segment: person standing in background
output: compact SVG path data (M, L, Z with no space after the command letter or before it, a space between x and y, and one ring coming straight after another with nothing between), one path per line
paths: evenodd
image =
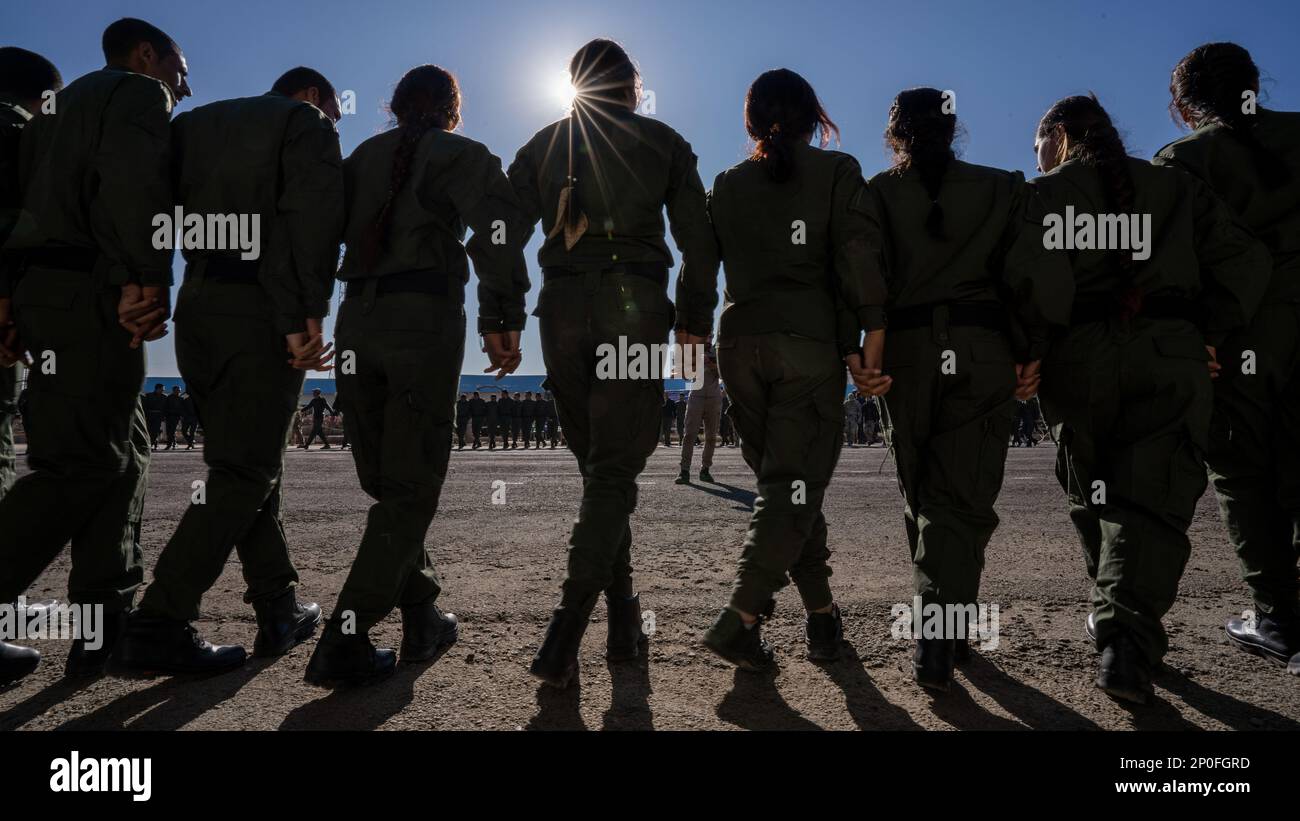
M697 434L703 424L705 438L701 464L700 481L709 483L713 482L710 470L717 441L721 404L717 355L713 345L709 343L704 349L704 361L699 364L701 385L690 393L686 402L685 423L685 435L681 442L680 474L675 484L689 484L691 466Z

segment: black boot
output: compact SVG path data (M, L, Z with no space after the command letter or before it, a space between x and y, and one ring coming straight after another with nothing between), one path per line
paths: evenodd
M433 660L440 656L458 639L458 620L454 614L441 611L432 601L424 604L402 608L403 639L401 647L400 660L405 663L415 663Z
M707 467L700 470L699 478L701 482L710 483L714 483L714 481L710 471Z
M1095 647L1097 640L1095 617L1095 612L1090 612L1086 617L1084 626L1085 634Z
M1290 616L1279 617L1279 613L1259 614L1254 623L1238 618L1229 619L1226 625L1227 636L1232 643L1241 649L1285 665L1292 656L1300 651L1300 619Z
M40 653L34 649L0 641L0 686L8 685L25 677L34 671L40 663Z
M588 622L591 605L578 609L561 605L554 610L543 641L530 667L530 673L547 684L562 689L567 687L577 671L579 647ZM594 606L595 596L590 601Z
M304 681L311 685L328 688L344 685L368 685L388 677L395 671L397 655L392 649L377 649L366 634L345 635L335 623L327 625L316 646L305 672Z
M684 469L680 471L678 478L675 480L675 484L683 485L690 484L690 475L688 470Z
M116 675L201 674L222 672L242 666L247 658L244 648L239 646L215 646L202 639L195 628L187 622L135 614L130 617L125 630L113 654L109 670Z
M104 618L98 648L92 650L87 647L85 639L79 638L73 641L65 666L65 676L71 678L94 678L103 676L114 649L125 632L127 623L127 615L124 611L113 614L106 614Z
M615 662L628 661L636 659L649 639L642 630L642 619L639 604L639 594L630 597L614 596L606 592L608 633L606 661Z
M1122 629L1116 632L1102 649L1100 667L1095 684L1113 698L1139 704L1146 704L1154 694L1151 679L1151 665L1129 633Z
M830 613L809 613L806 622L806 641L808 659L816 661L834 661L839 657L840 645L843 640L843 625L840 611L837 605L833 605Z
M703 637L703 644L718 656L744 670L755 672L767 672L775 666L772 648L761 636L761 619L747 628L738 612L730 608L725 608Z
M939 692L946 692L950 687L955 661L955 639L920 638L916 642L913 659L914 678L919 685L927 689Z
M258 628L254 644L254 657L274 657L283 655L295 646L313 635L321 620L321 609L317 603L298 603L292 588L273 598L253 602Z

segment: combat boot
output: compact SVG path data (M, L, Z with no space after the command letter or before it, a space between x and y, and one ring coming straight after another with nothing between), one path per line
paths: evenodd
M739 613L729 607L721 611L715 622L704 635L703 644L718 656L744 670L761 673L770 671L775 666L773 649L761 636L762 618L747 627Z
M294 591L290 589L273 598L253 602L258 628L254 644L254 657L274 657L283 655L295 646L313 635L321 620L321 609L317 603L298 603Z
M1095 684L1113 698L1143 705L1147 704L1154 692L1151 680L1151 665L1130 634L1125 629L1119 629L1102 649L1100 667Z
M344 685L359 686L371 684L386 678L394 672L398 656L392 649L377 649L366 634L344 634L337 623L331 622L326 627L316 646L305 672L304 681L309 684L324 688L332 688Z
M458 639L458 620L454 614L441 611L432 601L424 604L401 608L403 629L400 659L403 663L415 663L433 660L442 655Z
M675 484L682 485L690 484L690 476L688 470L684 469L680 471L678 478L675 480Z
M1090 612L1086 617L1084 626L1085 634L1095 647L1097 641L1097 637L1095 616L1095 612Z
M837 605L832 604L831 613L809 613L806 618L805 633L808 659L816 661L833 661L838 659L843 638L843 626L841 614Z
M649 640L642 628L642 618L639 603L639 595L628 597L612 596L607 592L605 596L607 604L607 661L614 662L630 661L638 657Z
M115 675L202 674L223 672L242 666L247 658L243 647L213 645L201 638L195 628L187 622L171 619L143 616L136 614L131 616L110 660L109 672Z
M33 672L39 666L40 654L34 649L0 641L0 686L4 686L20 680Z
M85 638L78 638L73 641L65 666L65 676L71 678L93 678L103 676L114 649L125 632L127 623L127 614L123 612L105 615L98 648L88 649Z
M955 663L956 648L954 639L921 638L916 641L913 658L914 679L921 687L938 692L947 692L950 686Z
M567 687L577 672L580 643L588 623L589 614L595 601L594 595L583 608L572 608L561 605L554 610L543 641L530 666L530 673L547 684L562 689Z
M1242 650L1285 665L1294 654L1300 651L1300 620L1293 615L1276 613L1260 614L1254 622L1239 618L1232 618L1227 621L1226 632L1229 640Z
M703 468L700 472L699 477L700 481L706 483L714 484L714 480L708 468Z

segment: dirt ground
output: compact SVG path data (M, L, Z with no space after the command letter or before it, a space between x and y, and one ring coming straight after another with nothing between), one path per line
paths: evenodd
M893 469L880 448L846 450L827 498L836 593L850 645L841 661L821 667L801 657L801 611L793 587L781 592L770 632L781 667L774 677L735 672L699 646L699 637L725 602L753 496L753 480L736 449L720 449L711 485L675 486L679 450L660 447L642 478L641 504L634 521L634 560L644 608L654 612L655 630L647 663L611 666L603 660L604 608L598 606L583 646L580 685L563 692L541 687L526 673L563 577L566 536L577 505L579 482L572 457L565 450L455 452L439 514L427 540L444 585L442 604L462 620L461 640L434 665L402 666L392 679L373 687L329 693L301 683L312 642L273 662L254 660L239 671L206 679L101 680L80 684L62 682L63 643L38 642L46 657L36 674L0 694L0 729L311 729L1024 729L1300 729L1300 679L1227 646L1221 624L1246 606L1247 598L1211 497L1203 500L1191 534L1194 546L1177 605L1167 618L1172 646L1153 706L1131 711L1115 704L1093 686L1094 654L1082 631L1088 589L1081 559L1052 471L1053 447L1011 450L999 511L1003 521L989 548L982 598L1000 606L1001 645L960 668L952 692L934 699L911 682L909 642L891 637L890 605L910 601L910 572ZM367 500L358 488L348 451L289 452L285 525L302 578L301 596L331 609L363 528ZM149 570L189 498L191 481L204 475L199 451L155 455L143 540ZM214 642L251 644L255 628L251 608L243 603L240 569L235 558L205 601L201 633ZM28 592L30 601L62 597L69 567L66 553ZM395 614L376 632L380 646L397 647L401 624ZM493 481L507 481L505 505L492 505Z

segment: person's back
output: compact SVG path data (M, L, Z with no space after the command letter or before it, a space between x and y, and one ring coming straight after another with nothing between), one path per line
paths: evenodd
M672 258L665 241L664 210L682 257L675 312L681 343L701 344L711 330L716 294L717 253L706 212L705 194L690 146L670 126L633 112L640 87L638 71L624 50L613 41L595 40L581 48L570 63L570 76L577 92L570 116L539 131L517 154L508 172L530 227L540 221L546 236L539 253L544 282L536 308L549 389L565 422L565 437L584 479L579 519L570 536L570 560L561 600L530 671L551 686L566 687L576 672L578 643L599 594L604 590L610 613L609 659L637 658L644 638L631 574L629 518L636 505L636 480L657 442L655 419L663 389L658 362L638 376L619 367L616 379L600 372L605 352L661 345L673 324L674 307L665 295Z
M1214 343L1222 367L1214 386L1214 407L1207 461L1222 517L1239 558L1258 618L1229 618L1225 627L1230 642L1246 651L1300 668L1300 584L1295 567L1300 540L1300 427L1300 227L1300 113L1260 107L1261 72L1248 50L1234 43L1220 42L1200 45L1181 59L1170 74L1171 113L1193 132L1159 150L1154 161L1184 170L1207 185L1267 248L1273 265L1259 272L1269 278L1268 291L1249 325Z

